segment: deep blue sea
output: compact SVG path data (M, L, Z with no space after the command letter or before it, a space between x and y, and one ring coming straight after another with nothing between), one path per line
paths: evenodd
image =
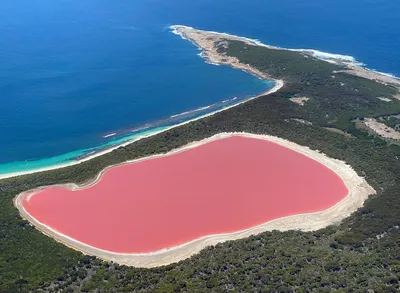
M251 0L227 0L223 1L207 0L186 1L182 0L84 0L14 0L0 2L0 174L21 171L63 163L73 160L99 147L109 145L198 116L263 92L274 85L232 68L207 64L198 56L199 50L190 43L171 33L169 25L180 24L258 39L266 44L291 48L307 48L353 56L369 68L400 76L400 0ZM174 115L206 107L211 107L179 116Z

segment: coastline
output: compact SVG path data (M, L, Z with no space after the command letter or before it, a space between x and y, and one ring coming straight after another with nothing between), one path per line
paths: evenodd
M42 168L31 170L24 171L5 174L0 174L0 180L25 175L59 169L64 168L82 163L103 155L111 152L121 147L124 147L142 139L146 138L165 132L169 130L204 118L209 117L237 106L262 96L266 96L272 94L276 92L283 87L284 83L282 80L272 80L268 79L268 81L275 81L275 86L269 90L256 96L249 98L238 103L234 104L213 112L208 113L192 119L167 127L164 129L140 136L136 138L127 141L123 143L112 146L109 147L78 160L58 165Z
M89 154L70 162L54 165L52 166L17 172L13 172L4 174L0 174L0 180L3 179L41 172L59 169L79 164L103 155L111 152L117 149L131 144L139 140L153 136L169 130L216 114L232 108L257 98L275 93L284 86L284 80L279 80L272 78L256 69L248 65L240 63L235 57L230 60L224 61L225 56L219 56L223 58L218 58L218 54L209 54L205 49L200 47L203 50L200 54L205 61L212 64L225 65L229 66L233 68L242 70L262 80L270 82L275 82L275 86L267 91L239 102L215 111L187 120L183 122L168 126L160 130L139 136L122 143L113 145ZM172 33L177 34L174 28L176 26L171 26ZM193 44L199 47L194 41L190 40ZM180 36L184 39L189 39L182 35ZM243 38L244 39L251 41L249 39ZM174 115L179 116L180 114ZM242 38L236 37L240 39Z
M107 170L125 164L132 164L166 156L170 156L213 141L233 136L240 136L267 140L296 151L322 164L337 174L344 182L348 190L348 195L341 201L326 210L313 213L300 214L283 217L240 231L224 234L208 235L178 246L150 253L136 254L116 253L99 249L80 242L58 232L33 218L23 207L22 202L23 198L33 196L39 191L48 187L41 187L18 194L14 199L14 204L23 218L35 226L39 231L61 243L80 252L98 257L105 260L131 266L148 268L171 264L190 257L208 246L230 240L240 239L267 231L276 230L284 231L291 230L313 231L339 222L361 207L368 197L377 192L345 162L331 158L320 152L278 137L267 135L257 135L249 133L220 133L211 137L198 141L193 142L164 154L159 154L107 167L98 174L94 180L83 185L69 184L56 185L56 186L75 190L87 188L96 184Z
M368 69L369 68L364 67L365 64L359 62L352 56L322 52L314 49L294 49L274 46L265 44L256 39L252 39L238 36L226 33L222 33L211 31L198 30L192 27L181 25L173 25L170 27L174 33L191 42L206 52L202 57L212 64L220 64L213 54L211 56L206 53L215 53L210 48L212 47L212 43L216 41L222 41L225 39L241 41L249 45L265 47L269 49L280 50L284 50L302 53L323 61L347 67L347 69L342 71L346 73L377 81L386 84L391 84L398 87L400 95L400 78L392 75ZM251 73L260 78L265 78L267 75L258 71L254 71L250 70ZM227 64L233 67L237 68L237 67Z
M127 137L126 141L106 146L94 147L92 151L83 154L65 163L59 163L46 167L33 167L32 169L21 171L12 171L0 175L0 180L13 177L40 172L62 168L78 164L108 153L120 147L123 147L144 138L150 137L171 129L215 114L231 108L258 97L270 94L275 92L283 86L284 80L276 80L264 73L248 65L240 63L237 59L218 54L214 45L215 40L222 40L226 39L243 41L247 44L254 46L261 46L277 50L286 50L300 52L323 61L345 66L348 68L340 71L345 73L354 75L369 79L375 80L384 84L391 84L398 88L399 94L392 97L400 100L400 79L390 75L373 71L363 67L361 63L357 63L353 57L344 55L326 53L311 49L290 49L267 45L253 39L233 35L225 33L198 30L191 27L179 25L173 25L169 27L172 32L182 38L191 42L201 50L200 56L208 63L216 65L225 65L233 68L242 70L260 79L268 81L273 81L276 83L275 87L268 91L240 102L218 110L163 128L150 133L136 135L132 138ZM177 117L183 113L170 116Z
M268 75L251 66L242 63L236 58L219 54L215 45L215 41L224 41L228 38L231 40L237 40L242 41L249 45L260 46L260 44L248 38L210 31L197 30L188 26L176 25L172 25L170 28L174 34L178 35L183 39L189 41L201 50L200 56L209 64L218 65L225 65L233 68L242 70L260 79L269 80L276 80Z

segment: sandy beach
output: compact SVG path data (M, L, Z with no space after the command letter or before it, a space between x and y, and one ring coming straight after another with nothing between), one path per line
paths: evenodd
M38 169L19 172L4 174L0 174L0 180L2 179L14 177L29 174L41 172L63 168L70 166L76 165L82 163L111 152L119 148L120 147L124 147L144 138L150 137L177 127L208 117L212 116L220 112L225 111L232 108L247 102L255 99L259 97L269 95L274 93L281 89L284 85L284 81L271 78L252 67L247 65L242 64L236 60L230 60L228 63L220 59L213 59L212 58L212 63L221 62L217 64L231 66L231 67L243 70L249 73L254 75L258 78L263 79L267 81L275 81L275 86L269 90L258 95L216 111L212 112L178 124L170 126L165 129L141 136L123 143L105 149L94 153L87 156L83 158L63 164ZM211 60L207 56L209 55L202 55L207 60Z
M62 168L78 164L113 151L121 146L125 146L144 138L159 134L168 130L215 114L229 109L256 98L274 93L284 86L284 80L277 80L265 73L247 64L241 63L237 58L218 53L216 43L223 46L227 40L235 40L244 42L249 45L254 46L262 46L270 49L295 51L312 56L323 61L346 66L349 69L335 72L344 72L350 74L377 81L384 84L394 86L399 89L399 94L394 96L395 99L400 99L400 79L383 73L372 71L354 64L345 58L346 56L331 54L326 54L332 56L337 56L336 59L325 59L318 56L315 50L307 49L290 49L267 45L255 40L249 38L236 36L231 34L199 30L191 27L180 25L169 26L173 33L191 42L201 50L200 56L205 59L207 63L218 65L224 65L250 73L260 79L271 81L275 81L275 86L270 90L259 95L236 104L230 106L172 126L160 131L145 135L139 137L121 144L99 151L77 160L55 166L20 172L5 174L0 175L0 180L6 178ZM325 54L327 53L319 52Z
M332 224L338 223L362 206L368 196L375 193L374 189L348 165L345 162L330 158L320 152L277 137L266 135L256 135L248 133L221 133L200 141L194 142L165 154L161 154L132 161L126 164L130 164L165 156L170 156L189 149L194 148L209 142L233 136L241 136L267 140L296 151L324 165L333 171L342 179L349 191L347 197L329 209L315 213L294 215L277 219L245 230L227 234L209 235L182 245L167 249L144 254L119 254L95 248L75 240L54 230L33 218L22 206L22 201L26 196L30 197L45 187L21 193L15 197L14 204L18 209L22 217L27 220L43 233L68 246L85 254L93 255L105 260L131 266L150 268L170 264L187 258L199 252L207 246L230 240L240 239L267 231L276 230L284 231L293 229L305 231L317 230ZM72 190L82 189L97 183L106 170L115 166L111 166L104 170L91 182L83 186L73 184L59 185Z
M261 79L269 81L275 81L275 86L270 90L252 98L217 111L209 113L193 119L172 126L160 131L145 135L139 137L121 144L99 151L77 160L55 166L20 172L5 174L0 175L0 180L6 178L57 169L79 164L110 152L122 146L126 146L138 140L158 134L180 126L215 114L229 109L256 98L274 93L284 86L284 80L277 80L273 78L266 73L260 71L255 68L241 62L236 58L224 55L217 52L216 42L223 45L226 40L236 40L244 42L249 45L266 47L270 49L295 51L312 56L324 61L347 66L348 70L341 71L351 74L374 80L386 84L390 84L398 87L400 92L400 79L366 69L340 59L336 60L328 60L316 57L313 50L303 49L287 49L263 44L256 40L224 33L199 30L186 26L178 25L174 25L170 27L173 33L191 42L201 50L200 54L208 63L218 65L224 65L245 71ZM400 93L393 98L400 99Z

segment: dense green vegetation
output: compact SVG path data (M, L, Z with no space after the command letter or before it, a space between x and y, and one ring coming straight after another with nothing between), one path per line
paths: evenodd
M375 117L400 113L400 104L397 99L390 103L382 102L378 97L392 98L399 90L394 87L386 86L377 82L348 74L343 72L345 67L321 61L308 55L286 50L273 50L262 47L248 46L240 41L231 41L227 50L222 46L218 47L220 52L225 51L230 56L236 56L244 63L249 64L275 78L286 80L286 85L281 92L281 96L289 98L296 96L312 98L306 104L305 111L300 114L302 118L324 126L335 127L344 130L355 129L351 120L358 117Z
M287 83L283 89L275 94L254 100L218 114L171 130L118 149L111 153L72 167L0 181L0 292L58 291L67 292L201 292L332 292L395 292L400 289L400 163L398 158L400 151L386 142L354 128L352 122L353 117L373 115L378 116L399 112L399 103L381 103L375 96L388 96L394 93L394 89L378 83L338 72L332 79L332 70L340 70L334 65L305 57L298 53L246 46L239 42L232 42L227 54L238 56L242 61L258 67L272 76L285 79ZM346 161L378 191L377 195L369 199L364 207L339 225L308 233L296 231L282 233L277 231L265 233L243 240L227 242L204 250L193 258L165 267L154 269L137 269L104 262L75 252L41 234L21 219L12 204L13 197L21 191L44 185L71 182L84 182L92 178L106 166L150 154L165 152L194 140L205 138L221 131L243 131L276 135L321 151L332 157ZM313 98L303 107L295 104L286 99L295 95ZM322 128L327 125L350 131L354 136L348 137ZM313 122L310 126L290 119L298 118Z
M398 131L400 131L400 114L396 115L384 116L379 118L379 122L381 122L394 129Z

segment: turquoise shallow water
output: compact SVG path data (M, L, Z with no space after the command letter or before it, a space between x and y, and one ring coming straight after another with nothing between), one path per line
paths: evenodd
M111 147L117 146L129 141L134 141L142 138L143 137L150 136L187 121L200 118L206 115L212 114L213 112L225 109L248 99L250 97L241 97L243 98L234 97L234 98L225 100L200 108L178 114L172 115L167 119L158 120L152 123L148 123L141 127L146 129L130 129L127 131L114 132L103 136L104 137L111 136L112 138L101 144L94 147L68 152L64 154L58 155L52 157L33 160L18 161L2 164L0 166L0 175L14 173L36 170L63 165L79 160ZM261 81L264 86L265 90L273 87L275 83L271 81Z
M109 142L93 148L83 149L66 153L49 158L37 159L39 160L26 161L20 162L22 161L13 162L0 165L0 174L16 173L20 172L36 170L51 167L57 166L75 161L84 156L89 155L94 152L110 147L121 144L127 141L139 139L141 137L149 135L163 130L167 128L167 126L162 127L157 127L146 131L142 131L136 134L127 136L123 136L122 138L116 139Z
M326 52L350 55L376 70L400 75L399 1L370 0L338 1L320 0L253 1L231 0L223 1L201 0L197 1L125 0L116 1L98 0L66 0L54 2L43 0L13 0L0 3L0 115L0 174L33 169L67 162L98 149L140 135L142 131L149 131L184 121L258 94L273 86L244 72L225 67L206 64L198 55L199 51L193 45L170 32L169 25L180 24L259 39L265 43L288 48L311 48ZM174 116L186 112L190 114Z

